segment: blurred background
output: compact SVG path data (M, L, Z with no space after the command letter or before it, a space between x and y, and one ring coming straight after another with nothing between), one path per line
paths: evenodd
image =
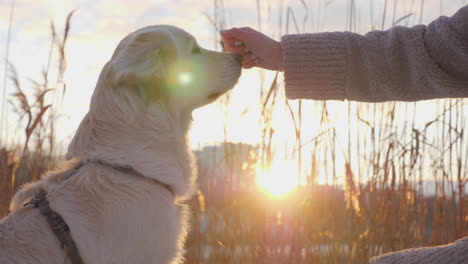
M186 263L366 263L371 256L411 247L442 244L468 235L467 181L468 177L468 143L466 134L468 99L451 99L404 103L393 102L374 104L332 101L286 100L284 94L283 75L270 71L254 69L244 71L238 84L232 91L214 103L195 111L193 127L190 134L191 144L198 160L200 189L189 203L193 211L192 226L186 246ZM248 26L279 40L282 35L331 31L351 31L364 34L371 30L386 30L396 25L407 26L426 24L442 15L451 16L468 1L418 0L211 0L207 1L169 0L137 1L111 0L0 0L0 58L1 85L0 101L0 217L6 216L10 198L23 183L39 179L44 171L59 164L76 128L89 107L89 101L99 74L119 41L129 33L147 25L168 24L180 27L191 33L204 48L221 51L222 47L219 29Z

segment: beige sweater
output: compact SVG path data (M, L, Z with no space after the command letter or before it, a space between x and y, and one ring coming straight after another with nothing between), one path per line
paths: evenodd
M440 264L468 264L468 237L466 237L449 244L436 247L427 247L411 249L387 254L377 257L371 259L370 263L373 264Z
M370 102L395 101L412 101L437 98L468 97L468 6L464 6L452 17L441 17L426 26L420 25L411 28L395 27L387 31L373 31L363 36L349 32L339 32L310 34L288 35L284 36L281 42L283 50L286 94L289 99L352 100ZM461 263L468 264L468 237L447 246L412 249L388 254L372 259L371 264L386 264L395 263L408 264L425 263L444 264Z
M437 98L468 97L468 6L464 6L452 17L440 17L428 25L419 25L409 28L398 26L386 31L373 31L363 36L355 33L343 32L290 35L284 35L281 42L283 50L286 94L289 99L352 100L370 102L393 101L412 101Z

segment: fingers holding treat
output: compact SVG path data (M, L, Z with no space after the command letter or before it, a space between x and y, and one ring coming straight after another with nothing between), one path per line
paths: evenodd
M249 53L243 55L243 63L242 67L245 69L249 69L253 67L259 66L261 62L261 60L258 56L254 54Z
M245 49L246 49L244 45L241 41L234 39L225 39L224 44L225 48L227 52L236 53L243 55L244 52L245 54Z

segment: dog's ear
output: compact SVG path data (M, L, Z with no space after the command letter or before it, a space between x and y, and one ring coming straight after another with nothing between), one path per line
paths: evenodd
M121 43L117 49L111 60L106 67L105 72L105 77L112 87L129 86L134 87L136 92L138 92L145 102L148 102L163 98L164 78L165 73L164 71L162 49L148 34L141 34L126 43Z
M151 44L151 39L145 34L140 34L133 39L119 47L106 67L106 71L105 75L107 80L114 87L122 85L138 85L146 82L151 79L162 78L163 74L163 68L161 64L161 48Z

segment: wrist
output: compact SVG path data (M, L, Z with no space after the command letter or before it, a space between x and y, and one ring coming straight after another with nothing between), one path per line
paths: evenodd
M283 52L281 42L276 41L276 47L275 54L277 54L276 67L278 72L279 71L284 71L284 65Z

